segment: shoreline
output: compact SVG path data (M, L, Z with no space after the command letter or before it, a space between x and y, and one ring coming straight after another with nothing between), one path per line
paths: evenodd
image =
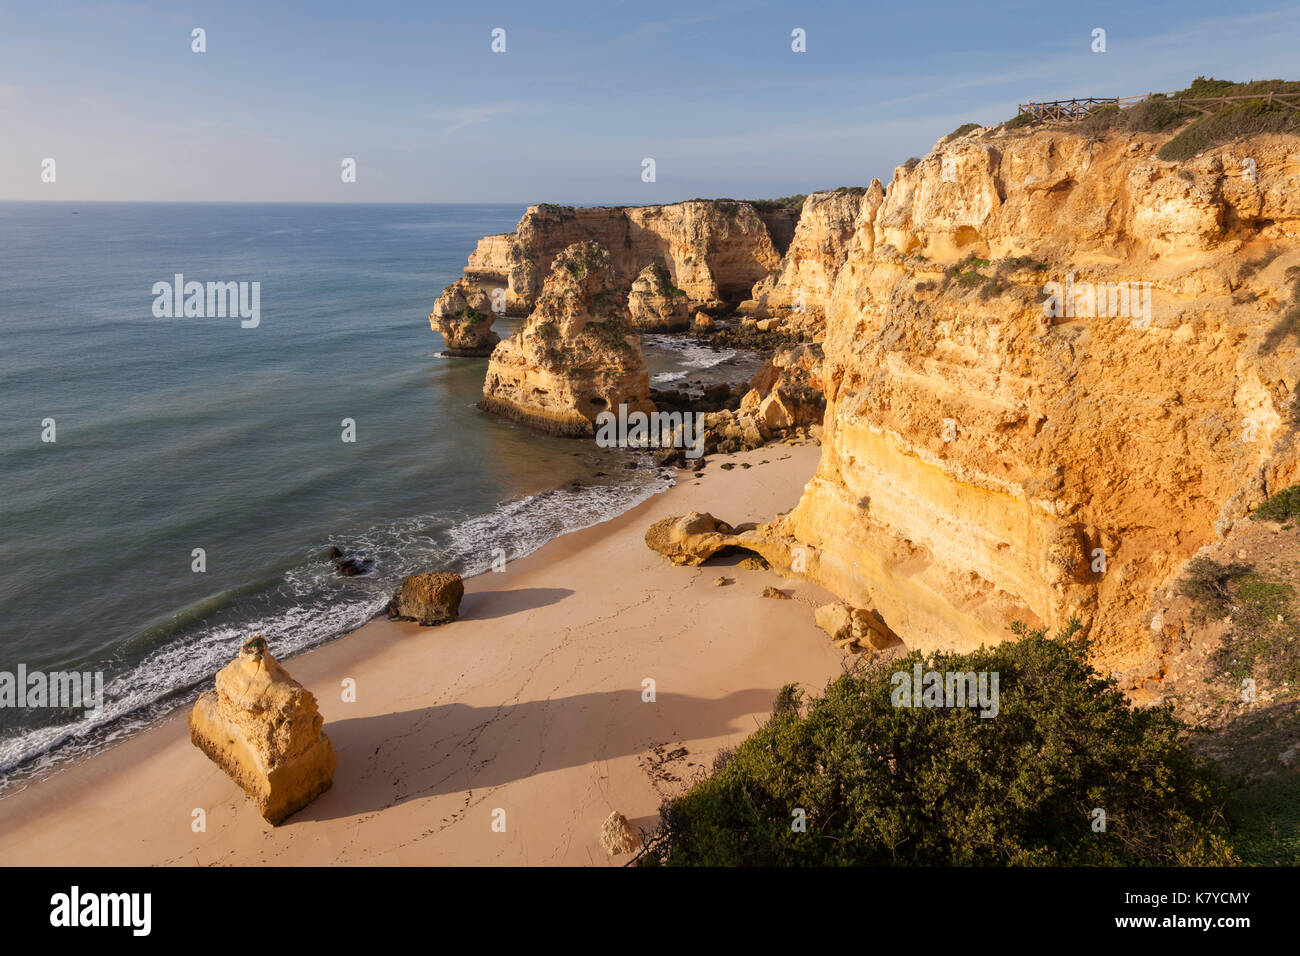
M681 471L676 485L602 523L561 535L499 572L469 577L459 621L433 629L375 618L353 632L284 661L290 673L316 695L340 761L332 789L275 829L263 821L237 787L188 740L184 706L153 727L0 798L0 855L11 864L577 864L621 864L598 847L599 825L612 809L624 813L635 827L653 828L661 798L680 792L722 746L733 745L762 723L781 684L794 681L817 691L840 670L841 656L814 623L812 609L835 598L818 586L733 567L744 555L724 557L698 568L674 567L644 545L643 533L655 519L692 510L709 510L727 522L765 521L794 506L818 463L818 446L777 444L734 455L714 455L703 479ZM758 597L766 584L792 593L791 602ZM356 703L341 702L342 679L356 680ZM492 810L506 810L506 833L492 832ZM642 702L642 679L656 680L656 701ZM205 811L206 831L192 831L195 809ZM726 588L713 586L719 574L733 580Z

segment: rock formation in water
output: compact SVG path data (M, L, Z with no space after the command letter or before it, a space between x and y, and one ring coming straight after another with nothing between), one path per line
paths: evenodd
M459 615L459 607L464 594L463 580L458 574L447 572L432 572L406 576L387 606L387 613L390 619L414 621L424 626L433 626L455 621Z
M764 531L804 550L807 574L853 606L874 607L910 647L966 649L1007 639L1010 621L1056 628L1074 614L1090 624L1101 665L1120 668L1145 653L1151 632L1144 618L1154 589L1168 586L1188 559L1266 497L1300 478L1296 448L1300 256L1300 140L1270 134L1211 149L1179 164L1154 155L1168 135L1083 135L1064 128L1033 131L979 130L943 143L919 163L898 169L879 208L864 207L826 307L824 386L828 403L821 461L797 508Z
M322 731L323 721L313 695L291 677L270 653L260 634L244 644L236 658L216 674L216 688L200 695L187 719L192 741L245 791L266 820L276 825L330 788L337 761L330 740Z
M613 267L609 251L595 242L579 242L565 249L556 258L536 307L521 329L496 347L489 362L481 407L557 436L594 436L596 417L605 410L617 415L621 404L629 413L655 411L638 336L631 328L627 304L628 286Z
M501 337L491 329L494 318L489 295L471 280L462 278L446 288L436 301L429 318L431 328L442 334L447 346L447 354L459 357L484 357L489 356Z
M481 239L466 268L466 277L488 284L501 283L505 289L505 309L512 314L528 314L536 304L557 254L577 242L594 241L607 248L613 273L629 285L649 263L664 264L673 285L686 293L689 309L703 304L745 300L754 285L781 261L765 222L749 203L719 200L686 202L663 206L582 208L542 204L528 208L513 234L494 235Z
M671 277L663 266L651 263L640 273L632 284L628 299L628 305L631 324L637 331L650 332L683 331L690 326L690 309L686 293L672 284Z

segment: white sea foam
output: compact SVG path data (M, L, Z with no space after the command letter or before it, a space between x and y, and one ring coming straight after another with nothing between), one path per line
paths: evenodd
M353 631L383 609L402 576L435 567L455 570L467 577L490 570L496 548L504 548L508 562L526 556L561 534L586 528L614 517L673 485L673 478L648 468L646 458L636 478L615 484L560 489L506 501L490 513L464 516L422 515L375 527L351 538L356 550L376 559L374 574L341 579L322 556L323 546L306 550L302 561L284 574L276 595L279 606L263 615L252 614L234 623L188 628L107 683L102 717L34 729L0 742L0 793L23 785L36 773L48 771L148 727L165 714L192 701L251 634L263 633L278 657L285 658Z

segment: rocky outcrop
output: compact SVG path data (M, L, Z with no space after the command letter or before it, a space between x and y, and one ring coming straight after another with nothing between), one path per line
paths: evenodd
M481 407L552 434L567 436L595 435L595 418L606 409L617 415L619 406L627 405L627 413L655 411L638 336L631 328L627 303L628 287L613 266L608 250L592 241L573 244L556 257L534 312L515 334L498 345L490 358Z
M710 513L692 512L685 515L666 518L654 523L647 531L644 539L648 547L666 557L672 564L682 566L697 566L725 548L740 546L738 537L731 526L714 518Z
M600 846L611 856L630 853L641 847L643 841L639 833L633 829L624 815L614 810L602 823L599 838Z
M855 608L842 603L834 603L818 607L815 612L815 621L831 638L836 645L842 649L883 650L901 643L889 628L879 613L873 609Z
M766 316L769 327L759 326L766 332L774 320L794 329L807 329L816 340L824 334L826 310L836 277L846 261L850 247L864 225L869 228L884 197L879 180L873 180L868 188L845 188L811 194L805 200L792 241L777 270L756 283L752 291L752 300L743 305L743 310L756 316Z
M268 822L278 824L329 788L337 762L330 740L322 731L323 722L313 695L291 677L271 654L260 634L244 644L236 658L217 673L215 689L201 694L187 719L192 741L242 788Z
M328 556L334 564L336 572L344 576L357 576L369 573L373 570L374 559L356 552L344 552L336 546L332 546L329 551Z
M764 365L751 381L749 390L742 399L738 413L741 418L750 418L766 441L784 435L795 429L802 429L821 424L825 411L825 400L822 388L822 351L818 345L803 345L777 351Z
M446 288L437 300L429 317L431 328L442 335L447 346L447 354L460 357L486 357L500 340L499 335L491 329L494 317L489 296L477 285L468 279L461 279Z
M703 450L706 454L719 453L725 454L754 449L772 441L798 435L818 437L826 403L822 393L820 345L803 345L777 351L759 370L736 406L700 412L702 419ZM660 463L675 463L684 467L691 463L681 454L665 453ZM681 410L692 411L689 399Z
M738 301L747 297L752 286L775 267L780 259L764 222L749 203L718 200L685 202L664 206L583 208L545 204L529 207L513 235L484 237L471 257L465 273L470 278L505 282L505 309L512 314L528 314L536 304L556 256L574 243L594 241L608 249L614 274L629 285L649 263L665 265L673 285L686 293L690 307L722 301Z
M690 326L690 309L686 293L672 285L671 277L663 266L652 264L643 270L632 284L628 299L629 316L633 328L643 332L682 331Z
M414 621L424 626L435 626L456 620L459 615L459 607L464 594L463 580L458 574L447 572L431 572L406 576L387 606L387 613L390 619Z
M1270 135L1210 150L1180 165L1156 159L1160 135L1086 137L1058 128L1031 132L981 131L946 142L911 168L900 167L875 215L861 215L827 303L823 381L827 404L822 459L796 510L763 530L804 551L807 575L855 607L874 607L910 647L966 649L1007 639L1012 620L1055 629L1075 615L1090 624L1100 665L1119 667L1143 653L1151 638L1143 620L1150 594L1176 576L1187 559L1272 491L1297 482L1294 397L1300 376L1294 320L1300 261L1300 140ZM1241 173L1248 158L1259 172L1252 181Z

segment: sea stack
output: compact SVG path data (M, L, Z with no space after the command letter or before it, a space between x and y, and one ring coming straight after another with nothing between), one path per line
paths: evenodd
M595 419L603 410L618 414L620 405L627 405L626 413L656 411L649 397L649 381L637 334L631 328L627 302L629 287L615 272L607 249L589 240L569 246L555 258L534 311L516 334L498 344L490 359L481 407L551 434L574 437L595 435Z
M243 645L235 659L216 674L215 688L198 697L188 721L192 742L229 775L245 791L267 821L276 825L330 788L337 761L330 739L322 732L323 721L313 694L292 678L270 653L264 638L258 634Z
M632 324L638 331L683 331L688 328L691 320L688 297L685 291L675 287L666 268L658 264L650 264L633 281L628 300L629 311Z
M442 334L447 347L447 355L461 357L488 357L501 337L490 328L495 318L488 295L470 280L462 278L446 288L436 301L429 318L431 329Z

